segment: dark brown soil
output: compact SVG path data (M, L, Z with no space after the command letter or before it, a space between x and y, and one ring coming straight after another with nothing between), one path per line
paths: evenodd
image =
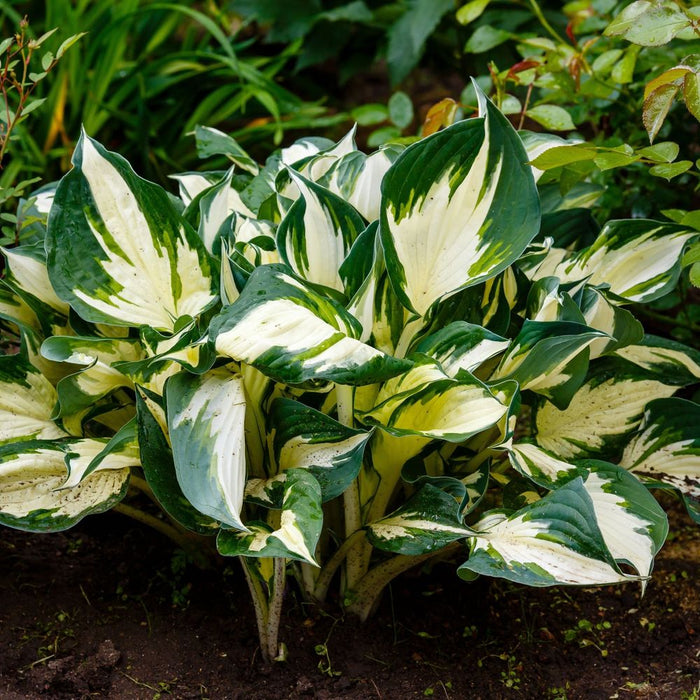
M88 519L70 533L36 536L9 530L0 531L0 698L182 698L242 699L315 698L321 699L492 698L697 698L700 691L700 544L697 531L679 508L672 508L672 537L658 558L654 577L642 599L637 585L596 589L525 589L497 581L460 582L449 565L436 565L430 575L407 575L395 582L372 621L364 625L302 602L289 590L281 637L289 647L288 662L262 666L257 648L255 624L245 584L235 561L223 569L204 573L187 564L169 542L114 513Z

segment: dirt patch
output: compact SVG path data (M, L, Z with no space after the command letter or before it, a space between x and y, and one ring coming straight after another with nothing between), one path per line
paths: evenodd
M239 698L248 700L282 698L352 699L377 698L567 698L696 698L700 690L700 552L697 531L680 508L672 508L672 537L657 559L656 570L643 598L637 585L591 589L557 588L532 590L484 578L468 585L456 578L453 567L441 563L428 575L407 574L392 585L373 620L364 625L342 617L331 604L326 611L301 601L289 587L281 635L289 649L289 661L270 667L261 666L248 592L236 562L206 573L196 569L169 542L114 513L87 519L71 532L46 536L4 530L0 534L0 697L4 700L23 698Z

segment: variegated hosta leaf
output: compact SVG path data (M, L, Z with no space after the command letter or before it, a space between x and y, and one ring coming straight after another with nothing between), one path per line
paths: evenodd
M404 329L408 313L400 302L390 282L388 274L384 272L377 280L373 303L373 314L371 336L373 346L389 354L395 354Z
M608 358L598 360L592 364L588 379L577 392L566 410L559 410L551 403L547 402L537 408L535 419L537 444L563 460L612 455L621 448L627 438L637 427L641 421L646 404L652 400L671 396L677 389L660 381L656 377L628 362Z
M577 464L589 471L584 486L592 501L597 523L609 551L617 562L632 565L641 577L648 577L651 573L654 557L663 544L668 533L668 524L666 515L654 498L638 479L624 469L615 465L595 460L585 460Z
M584 380L588 367L588 355L587 348L592 342L606 334L582 324L563 321L543 322L526 320L492 376L491 380L513 379L518 382L521 390L530 390L547 397L558 407L565 408Z
M274 436L273 443L274 456L280 471L298 468L308 469L316 478L320 485L324 501L332 499L344 492L356 477L361 467L364 449L372 433L347 427L326 415L299 402L286 399L279 399L273 402L269 415L269 428Z
M550 489L555 488L579 476L585 476L586 470L559 458L536 444L527 442L516 442L506 447L511 464L517 471L536 483Z
M269 509L281 509L283 504L285 491L285 485L287 477L286 473L283 472L270 478L254 478L247 481L244 494L246 502L262 506Z
M50 361L81 365L85 368L60 380L57 385L57 389L61 416L77 413L91 406L97 401L118 388L132 386L132 381L113 365L118 362L135 362L143 358L143 349L138 341L125 339L55 336L44 341L41 350L42 356Z
M480 326L462 321L456 321L422 339L413 349L416 352L425 354L437 360L445 374L454 378L461 371L472 372L487 360L506 350L510 341Z
M422 315L438 299L493 277L517 259L538 231L540 221L539 200L526 153L517 135L504 116L479 92L480 118L461 121L407 148L387 172L382 183L382 207L380 227L388 271L395 290L404 305Z
M401 507L389 515L367 526L367 538L377 549L407 555L420 555L438 550L454 541L475 534L472 529L463 525L459 516L459 501L444 491L430 484L424 484L420 490Z
M548 257L536 270L535 278L551 275L559 277L562 282L587 279L589 285L609 285L610 292L629 301L648 302L660 297L674 287L680 274L680 260L687 242L697 236L698 232L679 225L640 219L610 221L606 224L593 245L573 254L553 249Z
M457 571L468 578L473 573L493 576L532 586L547 586L560 584L581 585L594 585L624 582L632 578L621 573L606 546L597 522L593 503L581 479L577 478L535 502L510 515L497 511L488 512L473 528L479 532L473 539L470 557Z
M68 435L54 423L52 419L57 399L56 391L49 381L21 355L0 356L0 444L20 440L40 439L48 440Z
M220 239L224 232L230 229L231 221L231 215L235 209L235 205L229 205L230 193L235 191L232 187L231 182L233 175L233 169L230 169L220 181L200 193L196 202L199 212L199 224L197 232L205 247L210 254L218 254L220 250ZM245 213L253 213L246 208Z
M700 380L700 352L677 341L651 335L646 335L636 344L628 345L617 350L616 354L626 360L635 364L652 373L666 383L681 386L692 384Z
M115 368L130 377L134 383L142 384L162 395L162 384L169 375L175 373L179 368L174 363L194 373L202 373L213 365L215 357L195 320L184 317L173 334L162 334L149 327L141 327L139 336L148 356L143 359L135 361L120 361L115 363Z
M27 329L38 331L42 328L36 313L19 294L6 284L4 280L0 279L0 318L15 324L21 332Z
M257 254L257 258L250 255L245 256L253 266L257 267L262 264L280 263L280 257L276 247L276 227L269 221L249 217L237 214L235 218L233 229L234 238L236 244L248 243Z
M288 166L293 166L294 170L300 173L305 177L315 182L320 182L338 160L356 151L355 136L356 127L354 127L339 141L335 144L327 140L313 137L298 140L290 147L282 150L282 162ZM284 196L296 198L298 192L293 183L289 189L297 191L292 194L288 191L283 192Z
M32 246L21 246L10 249L3 248L1 249L6 259L9 272L6 279L18 290L36 300L51 311L65 317L69 314L69 305L58 297L50 279L43 242ZM34 311L42 311L41 306Z
M377 300L377 293L382 277L385 273L383 253L378 234L378 222L374 221L357 237L351 249L339 269L339 275L343 283L345 294L350 300L346 308L361 323L362 331L359 339L365 342L371 338L377 315L375 308ZM403 306L399 316L403 321ZM374 346L382 349L379 345Z
M484 285L480 306L480 325L487 327L494 332L505 335L510 325L511 313L519 296L516 278L512 271L512 267L508 267L501 275L487 279Z
M355 339L361 332L358 321L338 304L312 290L288 274L284 265L271 265L255 269L239 298L213 319L210 328L210 337L218 353L252 365L268 376L285 383L297 384L316 379L322 379L355 385L370 384L395 375L408 368L410 363L393 358Z
M320 182L348 202L369 222L373 222L379 218L381 209L381 183L385 174L403 150L404 148L392 145L383 148L369 155L356 150L336 160Z
M571 464L558 459L535 445L524 443L511 445L509 452L511 462L516 469L544 487L554 489L578 477L583 477L585 489L591 497L598 524L607 547L616 561L631 564L641 576L648 576L651 572L653 558L663 543L667 533L667 522L665 514L656 501L638 479L616 465L596 460L584 460Z
M196 234L183 220L162 188L138 177L123 158L108 151L82 133L73 157L73 168L60 182L50 216L47 243L49 275L58 295L87 320L124 326L148 325L161 330L172 330L178 318L187 315L195 317L212 305L216 298L216 283L206 251Z
M219 522L198 511L186 498L178 482L168 432L166 415L160 397L140 388L136 394L137 428L141 462L145 477L155 497L166 513L182 526L200 534L215 535L219 528Z
M61 488L67 477L66 446L53 441L29 441L0 446L0 524L22 530L38 532L54 532L70 528L88 514L103 512L111 508L126 495L130 472L128 468L106 469L95 472L73 488Z
M534 132L523 130L518 132L528 156L528 161L531 162L547 151L553 148L560 148L575 145L576 141L569 141L557 136L551 134ZM537 168L533 165L531 165L535 181L539 180L544 171Z
M673 487L682 494L691 516L700 523L700 407L697 403L677 398L654 400L647 405L640 431L626 446L619 464L641 478Z
M639 342L643 336L643 329L641 323L627 310L610 302L603 292L586 285L580 295L581 311L588 325L609 335L610 339L601 338L594 341L590 346L589 350L591 360L629 345Z
M376 408L362 416L362 420L371 425L377 425L394 436L417 435L454 442L460 442L496 424L507 413L507 406L498 401L484 384L471 375L463 372L458 379L449 378L436 366L425 365L404 375L407 379L406 384L396 383L397 394L379 404ZM413 381L414 374L420 377Z
M321 506L321 488L310 472L304 469L290 469L285 472L284 491L279 527L274 529L264 522L248 522L248 532L242 533L222 529L217 538L217 547L220 553L225 556L274 557L290 558L316 565L315 550L321 533L323 522L323 512Z
M585 319L581 311L572 297L574 285L562 285L557 277L545 277L534 282L528 295L527 302L527 318L538 322L565 321L579 323L586 325Z
M246 400L242 377L225 367L198 376L183 372L171 377L166 384L165 398L169 432L178 482L187 500L202 513L230 527L246 530L240 516L246 477L245 426Z
M443 456L440 450L433 450L427 455L421 455L407 462L403 468L401 474L402 479L407 482L419 486L427 483L441 490L455 498L459 504L459 514L462 519L476 507L486 492L489 483L490 465L488 460L484 462L473 471L469 466L469 458L457 458L452 455Z
M340 267L357 237L365 229L366 224L358 212L347 202L327 189L290 170L290 176L301 193L280 223L277 234L277 246L283 261L289 265L297 275L310 282L343 292L344 286L339 274Z
M61 488L73 488L96 472L103 470L110 470L141 466L139 454L139 447L136 435L136 420L131 420L122 427L115 436L110 439L104 438L99 439L89 438L74 440L67 443L65 447L67 455L66 460L69 473Z
M221 180L221 176L225 174L221 171L213 171L209 172L187 172L169 176L178 182L179 194L180 198L187 208L197 197Z

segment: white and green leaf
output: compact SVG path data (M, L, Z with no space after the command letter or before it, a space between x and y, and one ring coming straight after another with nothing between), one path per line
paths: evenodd
M316 565L315 552L323 524L323 512L321 506L321 488L310 472L305 469L290 469L285 472L283 484L284 492L279 524L276 529L263 522L249 522L247 532L243 533L222 529L217 538L217 548L223 556L273 557L288 558Z
M597 339L606 336L603 332L579 323L560 321L543 322L526 320L518 334L504 355L499 366L492 376L492 380L513 379L518 382L521 390L530 390L547 397L558 407L565 408L585 379L588 367L588 347Z
M139 447L136 434L136 424L133 420L125 424L121 430L110 439L106 438L88 438L73 440L66 444L66 464L69 472L65 482L61 485L62 489L73 488L96 472L104 470L118 470L141 466L139 454Z
M510 344L509 340L492 332L481 326L461 321L456 321L423 338L412 348L414 352L420 353L430 356L438 362L447 376L455 378L460 371L473 372L485 362L506 350Z
M591 361L604 354L608 354L639 342L643 337L644 333L641 323L627 310L611 302L601 290L586 285L581 292L579 300L581 311L587 325L607 334L609 338L600 338L594 341L589 347Z
M216 281L204 246L195 233L183 220L162 188L138 177L123 158L108 151L83 133L73 156L73 168L59 184L51 211L47 236L47 247L49 275L59 297L70 304L85 320L124 326L148 325L160 330L172 330L178 318L186 315L196 317L216 301Z
M61 488L68 477L66 444L43 440L16 443L0 447L0 523L13 528L36 532L55 532L70 528L87 515L106 511L121 501L126 494L129 482L130 468L105 469L95 472L72 488Z
M381 209L381 183L384 176L404 148L395 146L387 146L369 155L365 155L359 151L353 151L335 161L321 180L322 184L347 201L360 213L367 222L373 222L379 218Z
M663 544L668 533L668 524L666 515L654 498L636 476L616 465L594 460L583 460L577 464L589 472L585 479L584 486L592 501L596 519L606 545L616 562L632 566L643 579L651 575L654 557Z
M566 410L560 410L548 401L538 407L535 415L536 437L537 444L562 460L578 459L608 455L620 448L629 436L640 424L646 404L655 399L672 396L676 389L632 364L616 359L599 359L592 367L587 380L576 393Z
M677 341L652 335L646 335L636 344L628 345L617 350L616 354L624 359L637 365L669 384L683 386L695 383L700 379L700 352L697 350Z
M382 184L382 205L380 229L388 270L394 289L404 305L422 315L439 299L494 276L514 262L538 232L540 219L539 202L527 155L516 133L502 114L479 92L481 117L459 122L412 145L403 152L385 175Z
M227 367L221 367L199 376L182 372L171 377L166 384L165 398L168 427L177 479L185 497L200 512L230 527L247 530L240 517L246 478L245 424L246 400L242 377Z
M469 578L473 573L493 576L532 586L571 585L598 585L624 582L633 578L620 572L611 553L607 548L598 525L592 500L581 479L577 478L535 502L510 515L497 511L488 512L473 528L479 532L473 539L470 557L458 570L459 574Z
M145 477L156 499L168 515L185 528L200 534L214 535L219 530L219 522L198 511L186 498L178 482L167 427L167 419L161 398L140 388L136 393L137 427L141 463Z
M451 495L433 485L425 483L420 490L401 507L389 515L368 525L366 529L367 539L378 549L394 553L413 556L434 552L457 540L474 535L474 530L462 524L459 514L460 503Z
M468 373L461 373L458 378L448 377L437 365L423 364L403 375L382 390L375 408L360 417L368 425L375 425L395 436L420 436L452 442L460 442L497 424L507 411L507 406L500 402L484 384ZM390 391L396 391L394 395L382 400Z
M54 362L61 362L84 367L80 371L70 374L59 381L56 387L60 406L60 415L67 415L77 413L91 406L97 401L120 387L133 387L131 379L113 366L118 362L136 362L143 358L143 349L137 340L62 336L53 336L42 343L41 352L43 357Z
M634 473L638 477L655 484L673 488L682 494L689 512L696 521L700 522L700 406L694 402L678 398L653 400L646 407L643 422L637 435L632 438L626 447L620 460L620 465Z
M9 442L37 439L48 440L64 437L68 435L52 421L57 400L56 391L49 381L21 355L0 356L0 445Z
M278 399L272 403L268 419L270 431L273 436L273 450L278 469L284 471L291 469L308 469L317 480L321 488L324 501L332 499L344 492L357 476L362 464L364 449L372 433L343 425L330 417L299 402L286 399Z
M608 285L611 293L628 301L649 302L662 296L675 286L680 274L682 256L686 243L698 236L698 232L680 225L641 219L609 221L604 227L593 245L573 254L553 249L534 274L536 278L548 275L558 276L562 282L585 280L591 285Z
M289 174L300 193L280 223L277 232L277 246L283 261L289 265L297 275L310 282L343 292L344 286L339 274L339 269L359 234L365 229L366 225L359 213L346 201L329 190L290 170Z
M356 385L373 383L400 373L409 367L410 363L393 358L356 339L361 335L361 325L342 306L313 290L291 276L284 265L269 265L255 269L238 299L213 319L210 328L210 338L218 353L252 365L268 376L284 383L296 384L321 379Z

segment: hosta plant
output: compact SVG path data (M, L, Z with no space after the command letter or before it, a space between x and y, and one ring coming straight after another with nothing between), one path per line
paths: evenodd
M337 587L341 606L364 619L372 612L384 587L398 574L431 557L450 558L465 581L484 574L536 586L646 582L667 532L667 520L648 487L680 491L692 516L700 520L700 406L677 393L700 379L700 354L677 343L646 334L624 304L654 300L675 286L685 245L698 234L679 225L648 220L606 222L590 245L575 247L576 235L595 221L574 196L540 198L530 159L544 147L541 137L516 133L504 116L480 93L480 116L461 121L406 148L389 146L367 156L356 149L352 132L338 143L304 138L258 165L225 133L198 128L199 151L228 155L230 171L178 174L179 198L136 175L127 162L83 133L73 157L73 168L56 187L43 241L5 251L7 273L0 288L0 315L19 352L0 358L0 521L11 527L44 532L66 529L88 514L115 508L160 528L190 550L239 557L252 593L264 658L279 657L278 622L289 573L307 598L322 601Z

